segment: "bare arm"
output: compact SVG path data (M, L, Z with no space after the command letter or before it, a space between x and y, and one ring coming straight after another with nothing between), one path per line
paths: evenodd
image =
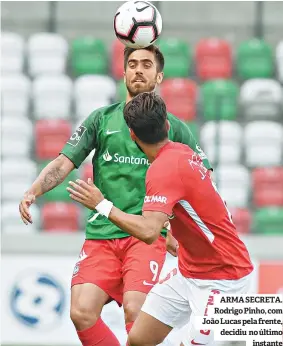
M155 211L146 211L141 215L136 215L128 214L113 206L108 217L110 221L129 234L142 241L148 244L152 243L157 239L161 232L166 221L168 221L168 217L166 213ZM72 199L80 203L91 210L95 210L98 204L104 200L104 197L100 190L94 185L90 178L87 183L79 179L75 182L69 182L72 188L68 187L67 189L69 192Z
M55 159L48 164L41 172L32 185L29 190L25 192L24 197L20 203L19 208L22 220L25 224L32 223L31 216L29 210L30 205L35 201L36 197L38 197L49 191L60 184L68 175L75 167L73 163L65 156L61 154Z
M156 240L160 234L164 226L164 223L168 220L168 216L162 212L150 211L145 211L142 216L128 214L113 206L110 213L108 219L121 229L136 238L148 244L152 244Z

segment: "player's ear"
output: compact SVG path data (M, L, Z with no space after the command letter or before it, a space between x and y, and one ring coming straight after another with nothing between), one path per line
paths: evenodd
M167 118L166 123L166 129L168 133L170 129L170 123Z
M123 75L124 82L126 85L126 72L124 70Z
M157 83L158 85L161 84L162 80L163 80L164 74L163 72L158 72L157 77Z
M133 142L134 141L135 143L136 139L136 136L133 131L133 130L129 128L130 136Z

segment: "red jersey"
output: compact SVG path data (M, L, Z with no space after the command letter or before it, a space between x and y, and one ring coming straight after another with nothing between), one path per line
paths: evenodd
M157 211L165 213L169 216L173 235L179 243L178 261L179 269L183 276L190 278L212 280L233 280L241 278L252 272L253 268L248 252L244 244L239 238L229 212L210 177L209 171L204 166L199 156L187 146L179 143L169 142L159 151L155 161L151 165L147 172L146 181L146 195L142 211Z

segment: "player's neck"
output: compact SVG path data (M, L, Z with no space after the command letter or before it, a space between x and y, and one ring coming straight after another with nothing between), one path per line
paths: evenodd
M166 139L156 144L149 144L139 143L140 146L142 150L148 158L149 162L152 163L156 158L160 149L166 145L169 141L169 140L167 137Z

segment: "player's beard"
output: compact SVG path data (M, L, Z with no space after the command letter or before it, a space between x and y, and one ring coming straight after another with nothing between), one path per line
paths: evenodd
M156 75L154 80L145 84L144 85L142 82L140 87L136 87L130 82L126 81L126 86L129 94L132 99L134 97L141 93L146 92L150 92L155 90L157 82L157 75Z

